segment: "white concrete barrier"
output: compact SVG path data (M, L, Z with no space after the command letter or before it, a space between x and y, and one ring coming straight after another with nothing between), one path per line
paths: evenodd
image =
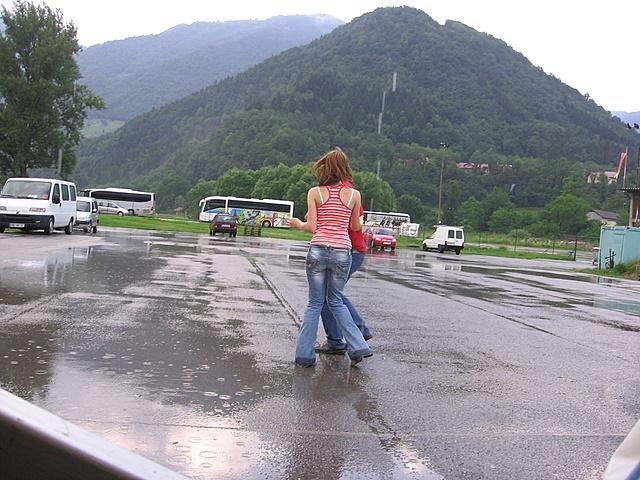
M185 477L123 448L117 446L1 389L0 390L0 479L7 480L46 479L51 480L105 480L110 479L187 480Z

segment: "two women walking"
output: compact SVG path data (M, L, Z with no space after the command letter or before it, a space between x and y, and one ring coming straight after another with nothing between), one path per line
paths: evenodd
M343 291L350 274L352 258L352 245L348 230L360 231L362 227L360 192L352 187L352 175L347 156L340 148L336 148L323 156L313 164L312 171L318 182L318 186L311 188L307 194L308 209L305 223L295 217L290 220L289 226L313 233L306 259L306 271L309 287L309 297L298 336L295 357L296 364L305 367L312 367L315 363L315 345L320 316L325 302L342 334L352 365L359 363L364 358L372 356L372 352L343 300Z

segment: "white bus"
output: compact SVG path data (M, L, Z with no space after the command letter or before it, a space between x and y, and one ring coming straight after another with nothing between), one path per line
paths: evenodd
M264 227L288 227L288 220L293 216L294 202L285 200L260 199L252 198L244 198L229 196L210 196L200 200L199 204L200 210L199 221L209 222L218 213L228 213L237 216L240 224L249 224L260 225Z
M411 223L410 215L405 213L395 212L384 212L368 211L364 210L364 220L365 224L382 226L393 230L394 232L403 236L417 237L419 232L420 224L416 223Z
M155 214L155 193L138 191L129 189L108 187L110 188L105 188L85 189L81 194L87 197L92 197L98 200L108 200L127 210L130 215L138 215L147 216Z
M364 210L364 223L374 223L383 227L399 229L403 223L411 223L410 215L405 213L393 212L384 212L370 211Z

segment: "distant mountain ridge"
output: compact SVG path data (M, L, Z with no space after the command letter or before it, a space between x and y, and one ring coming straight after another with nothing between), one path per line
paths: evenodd
M632 125L636 123L640 124L640 111L636 112L615 111L611 112L613 116L620 118L623 122L628 123Z
M279 16L260 21L254 20L219 22L199 22L189 25L178 25L158 35L149 35L108 42L84 49L78 54L78 61L83 77L83 82L107 102L107 110L92 112L91 117L115 120L125 120L183 97L217 81L237 73L271 56L289 48L307 43L345 23L331 16L316 15L312 16Z
M377 158L387 159L382 168L390 169L394 145L405 144L436 148L443 140L467 159L482 152L555 160L565 158L575 162L607 162L626 146L639 140L600 106L534 65L500 40L451 20L442 26L421 11L409 7L379 8L304 46L292 48L230 78L225 79L187 97L131 120L115 133L84 143L79 150L78 182L158 185L173 177L191 185L200 178L213 179L233 167L254 169L280 162L291 165L308 161L335 144L349 148L356 168L374 171ZM381 135L375 133L383 90L387 92ZM390 92L392 72L398 72L397 92Z

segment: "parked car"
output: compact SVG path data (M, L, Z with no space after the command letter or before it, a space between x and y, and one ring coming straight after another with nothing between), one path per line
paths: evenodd
M119 216L128 215L130 211L112 202L106 201L98 201L98 208L100 213L111 214L115 214Z
M463 227L459 226L436 225L434 233L423 241L422 248L424 251L431 250L436 250L440 253L447 251L455 251L456 254L460 254L464 247L465 240Z
M379 248L381 251L388 247L392 250L395 250L397 243L394 232L390 229L378 227L372 227L365 231L364 234L365 241L368 247L372 249Z
M7 179L0 193L0 234L7 228L17 228L25 231L42 229L48 236L55 230L64 230L66 234L72 234L76 213L76 187L74 183L56 179L42 178L27 178L18 177Z
M213 218L210 223L210 227L209 232L211 236L215 236L216 233L228 233L230 237L236 237L237 233L238 220L236 216L222 213L217 213Z
M74 227L82 229L86 233L92 232L96 234L99 221L99 210L97 201L93 198L89 197L79 196L77 198L77 213Z

